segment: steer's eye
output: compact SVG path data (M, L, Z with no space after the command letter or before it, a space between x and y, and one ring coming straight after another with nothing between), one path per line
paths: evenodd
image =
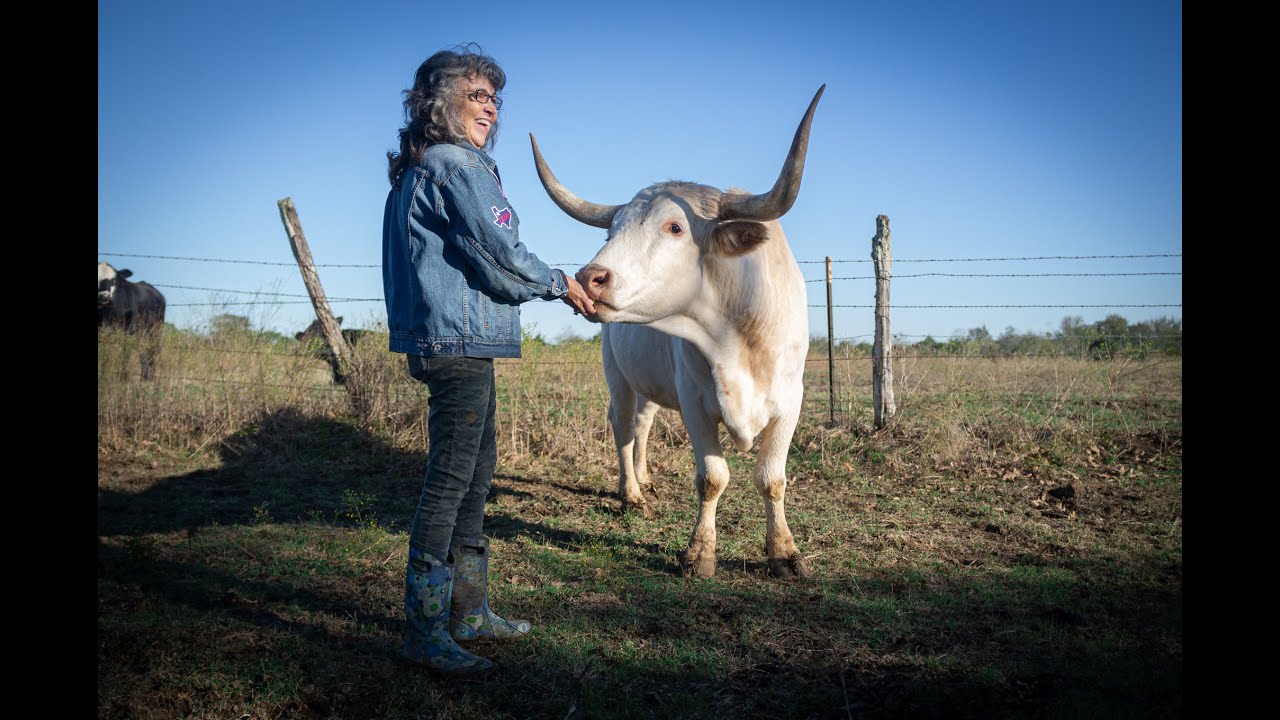
M669 222L665 228L670 234L678 236L683 232L682 226L678 223L674 222Z

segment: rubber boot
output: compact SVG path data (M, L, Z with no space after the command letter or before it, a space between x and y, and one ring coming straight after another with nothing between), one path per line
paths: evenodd
M455 560L455 583L452 608L450 612L450 632L455 640L463 641L479 639L514 639L529 634L532 625L526 620L508 621L493 613L488 604L487 591L488 563L488 538L481 538L477 540L456 539L450 549Z
M494 665L489 660L469 653L456 644L449 631L451 598L454 587L454 568L425 553L421 553L411 548L405 583L405 606L406 622L401 655L409 661L445 675L477 675L490 670Z

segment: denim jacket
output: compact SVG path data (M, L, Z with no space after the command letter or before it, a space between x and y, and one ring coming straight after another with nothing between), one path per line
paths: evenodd
M428 148L420 165L405 170L398 188L391 189L385 205L383 236L383 273L391 351L423 356L520 357L521 337L519 305L534 298L551 300L567 295L566 274L543 263L519 241L519 220L503 192L495 163L483 150L451 144L436 144Z

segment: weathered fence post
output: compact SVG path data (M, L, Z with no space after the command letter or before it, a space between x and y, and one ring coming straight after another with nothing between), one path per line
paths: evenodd
M340 328L331 311L322 287L292 199L287 197L278 201L278 205L283 223L295 258L297 262L325 338L337 360L340 373L344 376L349 376L352 370L351 351L341 333ZM354 385L359 383L348 383L349 388Z
M829 390L829 404L830 408L829 423L834 426L835 420L834 364L833 314L831 257L827 255L826 262L827 319L828 323L828 368Z
M890 241L889 218L880 214L876 220L877 230L873 242L871 256L874 263L876 282L875 329L873 352L873 390L874 426L877 430L887 425L896 413L893 385L892 362L892 338L890 330L890 284L892 260Z

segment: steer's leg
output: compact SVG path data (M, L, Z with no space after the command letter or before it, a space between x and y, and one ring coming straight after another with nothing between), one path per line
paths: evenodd
M610 395L609 417L614 436L620 472L619 481L619 494L622 512L637 510L647 517L651 517L651 512L641 492L637 479L634 461L636 438L636 416L637 394L618 367L612 352L612 348L606 337L604 344L602 356L606 382Z
M651 481L647 467L647 446L652 425L657 412L661 408L658 404L641 396L638 400L638 406L635 416L635 430L636 440L634 452L634 466L639 489L648 496L656 499L657 492Z
M622 512L637 510L647 517L651 517L651 512L641 492L637 478L634 460L634 448L636 444L636 426L635 421L637 396L633 389L623 383L616 387L610 383L611 402L609 408L609 416L614 436L620 472L619 481L619 494Z
M718 421L699 412L695 409L684 413L684 419L694 448L696 463L696 476L695 481L699 503L697 522L690 538L688 548L680 559L682 574L708 578L714 575L716 567L716 510L720 496L729 483L730 473L722 452L718 435Z
M795 543L785 518L784 499L786 484L786 463L789 447L798 419L794 413L787 417L775 418L761 433L759 452L753 478L755 486L764 500L766 516L766 540L765 547L770 573L778 577L793 579L805 577L810 573Z

